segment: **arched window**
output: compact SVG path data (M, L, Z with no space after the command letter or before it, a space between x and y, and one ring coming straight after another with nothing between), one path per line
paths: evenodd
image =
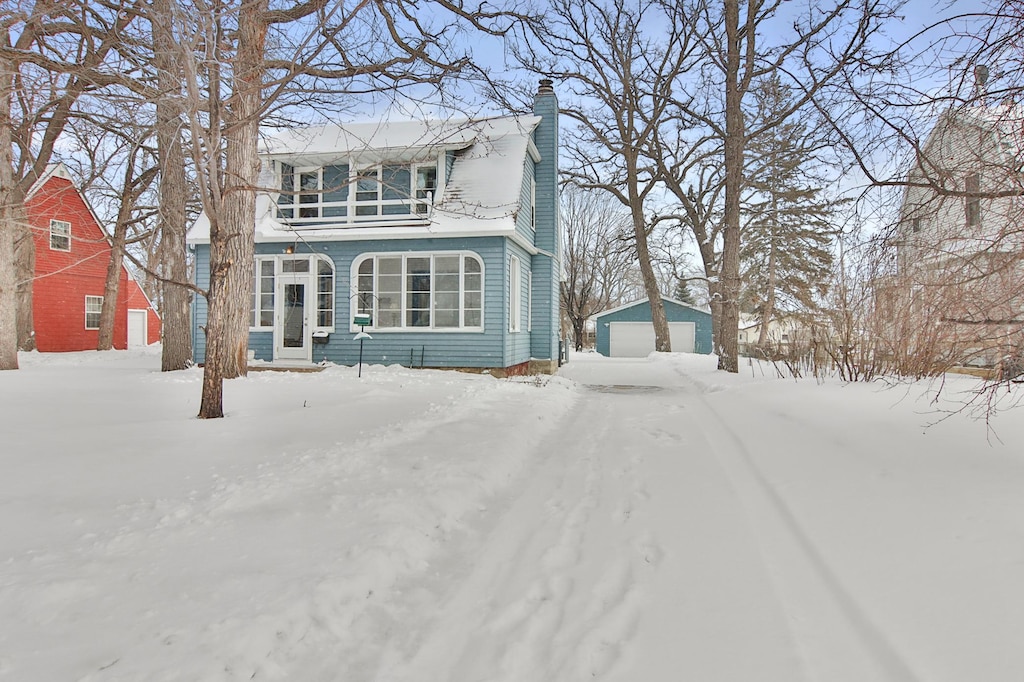
M478 256L466 252L366 254L354 263L353 278L357 288L353 313L371 316L371 328L421 331L438 330L482 330L483 266Z

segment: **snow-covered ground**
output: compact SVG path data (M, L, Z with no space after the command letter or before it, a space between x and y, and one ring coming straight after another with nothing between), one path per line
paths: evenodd
M731 377L714 371L713 358L678 355L626 361L576 354L556 378L499 381L487 376L396 368L330 368L318 374L260 372L226 384L225 420L197 421L201 371L160 373L157 351L22 355L22 370L0 374L0 679L14 681L256 680L434 682L615 680L729 682L1008 682L1024 679L1024 408L1004 412L991 425L956 415L936 424L936 408L974 388L971 377L951 377L937 407L923 385L896 388L776 379L756 366Z

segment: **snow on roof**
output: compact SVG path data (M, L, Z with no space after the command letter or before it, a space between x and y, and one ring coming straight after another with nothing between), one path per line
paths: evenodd
M30 188L26 196L26 200L30 199L53 177L61 178L70 181L74 186L74 181L67 167L62 163L52 163L47 165L43 173L33 184Z
M537 115L466 120L390 122L319 126L285 132L264 141L264 157L329 163L331 158L363 157L376 160L413 158L452 150L456 153L450 176L427 224L385 225L341 225L337 227L293 227L277 219L273 193L259 192L256 199L256 242L290 240L297 236L313 240L417 237L439 235L469 235L515 232L515 210L519 207L526 154L532 153L532 133L541 120ZM208 242L209 222L204 212L189 231L189 242ZM264 187L274 187L273 170L266 165L259 184Z
M595 319L632 307L648 303L650 299L645 298L627 303L619 306L596 314L592 316ZM662 301L673 303L677 305L697 311L710 314L710 310L705 307L701 307L686 303L667 296L662 296Z
M479 123L466 119L448 119L443 121L385 121L356 123L343 125L333 124L312 127L288 129L264 139L262 152L273 157L299 155L336 155L339 151L351 154L366 151L453 148L462 148L470 145L478 135Z
M974 125L994 133L998 139L1001 151L1007 154L1012 158L1020 156L1024 151L1024 107L1015 104L1009 105L1004 105L964 107L950 110L949 115L952 120L969 125Z

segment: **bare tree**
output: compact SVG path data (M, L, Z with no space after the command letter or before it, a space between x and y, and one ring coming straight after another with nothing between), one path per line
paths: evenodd
M116 70L109 62L122 31L135 19L137 2L126 0L89 3L41 1L28 6L15 0L3 2L3 22L0 26L0 75L4 76L0 91L5 101L0 106L0 143L5 147L0 158L8 161L0 173L0 256L12 243L14 258L0 258L0 345L0 369L17 369L17 348L34 348L32 289L35 265L34 244L25 218L24 201L32 185L44 172L53 155L55 145L71 119L76 102L85 93L111 81ZM16 331L12 337L6 325L12 314L10 306L15 308Z
M184 147L182 109L182 69L179 60L182 56L176 48L173 0L152 0L150 23L153 51L153 67L156 72L158 94L155 103L157 149L160 171L159 178L158 263L161 287L162 343L161 370L168 371L184 369L192 364L191 309L191 290L181 284L189 280L186 250L188 188Z
M158 171L153 151L146 144L151 129L136 120L142 118L137 110L123 101L108 98L98 101L85 98L64 134L65 164L76 169L83 191L97 215L111 249L107 269L98 333L97 350L109 350L113 347L120 278L130 246L153 239L151 220L153 212L152 203L147 204L142 198L148 194Z
M613 301L618 303L629 281L629 277L635 258L629 240L629 232L632 228L630 217L607 193L583 190L572 185L566 185L561 194L561 208L564 246L563 250L566 278L561 287L561 305L572 329L575 349L580 352L584 346L586 321L593 315L609 307Z
M579 186L608 193L630 212L632 238L646 293L651 305L656 351L671 351L671 343L658 278L653 266L649 239L656 222L647 213L652 196L660 188L660 174L650 147L660 128L667 125L675 114L673 91L686 68L693 44L680 5L634 4L624 0L556 0L550 5L545 22L534 27L533 40L527 39L514 50L520 64L535 73L550 75L565 82L578 97L562 104L562 114L578 126L569 139L566 151L573 164L563 174Z
M721 300L719 336L716 342L720 369L738 372L738 329L741 286L740 249L742 238L741 198L747 181L744 172L747 145L754 139L765 134L803 108L824 97L844 73L878 61L870 41L894 12L894 5L870 0L836 0L830 3L809 5L803 14L787 6L784 13L782 0L758 1L723 0L721 7L706 0L693 0L682 13L692 34L700 37L702 71L695 96L680 103L685 116L720 140L724 170L721 262L717 285ZM800 94L773 116L748 127L745 112L754 83L776 74Z

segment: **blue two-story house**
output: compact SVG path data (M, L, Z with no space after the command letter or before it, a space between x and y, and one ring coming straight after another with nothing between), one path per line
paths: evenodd
M387 122L295 129L268 139L262 156L261 189L257 196L253 301L249 341L250 354L263 361L356 363L360 352L359 331L366 331L362 352L364 362L432 367L491 368L511 373L550 372L558 365L560 244L558 236L558 105L550 80L542 80L534 102L534 115L466 120ZM190 248L194 249L198 287L208 285L209 223L202 215L189 233ZM193 313L195 356L201 363L205 352L206 300L198 300Z

